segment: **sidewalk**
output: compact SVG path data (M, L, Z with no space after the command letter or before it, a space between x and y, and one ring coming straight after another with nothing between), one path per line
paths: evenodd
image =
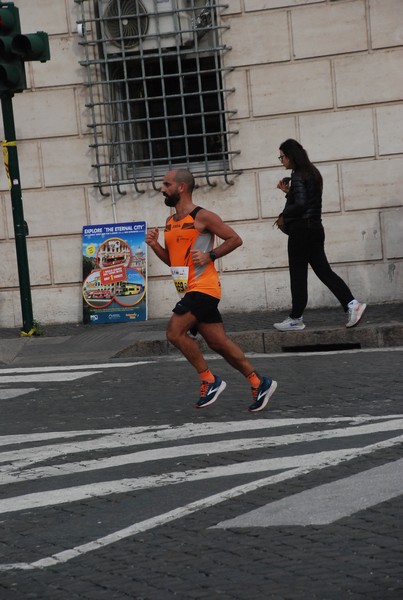
M283 320L287 315L287 311L275 312L223 313L224 321L227 332L246 352L264 353L321 351L343 349L387 347L403 346L403 303L395 303L369 306L359 326L349 329L345 327L346 318L340 308L310 309L305 312L304 319L306 326L304 331L282 333L275 330L271 324ZM178 352L166 341L165 330L168 319L152 319L136 323L91 325L75 324L52 325L45 327L45 336L21 337L18 329L0 328L0 366L34 366L88 363L118 359L172 354Z

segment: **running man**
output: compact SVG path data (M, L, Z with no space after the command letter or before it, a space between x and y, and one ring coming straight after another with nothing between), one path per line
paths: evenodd
M218 306L221 296L221 287L214 261L230 253L242 244L241 238L231 227L224 223L218 215L194 204L192 198L195 183L193 175L185 169L170 170L165 176L161 189L166 205L175 209L175 214L167 218L164 234L164 247L158 242L159 232L158 228L149 229L146 236L146 241L160 260L170 267L177 291L183 296L175 306L167 328L167 340L178 348L191 365L196 369L200 379L200 397L196 404L196 408L203 408L214 403L226 387L226 382L211 372L196 340L188 334L189 330L198 331L210 348L219 354L233 367L244 375L252 388L252 402L248 411L257 412L265 408L270 398L276 389L277 383L269 377L260 377L239 347L226 334ZM214 247L215 235L223 241Z

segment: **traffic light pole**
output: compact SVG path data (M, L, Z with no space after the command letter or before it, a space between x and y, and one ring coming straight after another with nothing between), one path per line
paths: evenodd
M26 225L24 218L19 168L14 119L12 100L13 94L9 92L3 92L1 96L1 100L5 140L6 147L8 151L8 176L10 184L12 208L19 279L23 324L22 335L32 335L35 331L33 317L31 294L26 237Z
M14 119L12 101L14 93L22 92L27 89L25 62L32 61L46 62L50 59L50 51L48 34L42 31L26 34L21 33L19 10L12 2L4 2L0 2L0 91L4 128L5 140L3 144L7 174L10 186L17 258L23 321L23 328L20 335L32 335L37 333L33 319L30 283L26 240L27 228L24 219Z

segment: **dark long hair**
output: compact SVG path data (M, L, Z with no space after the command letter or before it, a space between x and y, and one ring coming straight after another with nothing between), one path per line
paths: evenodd
M323 187L323 180L319 171L309 159L307 152L299 142L293 139L288 139L282 143L279 148L290 161L292 169L300 174L305 181L311 177L312 177L316 180L322 189Z

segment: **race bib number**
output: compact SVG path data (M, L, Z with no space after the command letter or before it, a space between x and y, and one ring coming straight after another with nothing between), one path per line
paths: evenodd
M186 293L188 286L189 267L185 266L181 267L171 267L171 272L174 282L177 291L180 296L182 296Z

